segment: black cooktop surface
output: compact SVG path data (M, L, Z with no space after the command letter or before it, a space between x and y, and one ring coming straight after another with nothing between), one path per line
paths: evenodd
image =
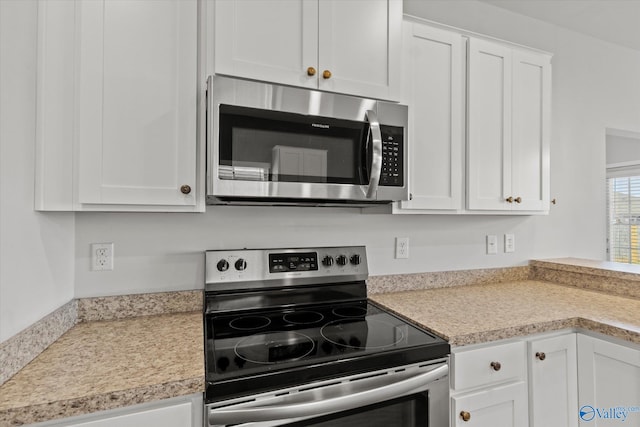
M207 400L211 401L220 396L241 395L246 389L254 392L285 384L328 378L349 373L354 373L430 360L446 356L449 352L449 346L443 339L418 328L365 300L352 302L317 305L273 310L258 310L229 314L208 314L205 318L205 327L207 335L206 356Z

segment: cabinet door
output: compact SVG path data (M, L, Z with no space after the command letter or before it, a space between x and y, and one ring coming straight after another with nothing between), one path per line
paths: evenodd
M319 76L318 89L380 99L397 100L399 95L402 25L402 0L369 0L365 2L361 0L320 0L319 5L318 72ZM323 74L325 70L331 73L331 78L324 78Z
M214 68L216 73L297 86L317 88L318 74L318 0L215 0L215 33ZM310 66L317 70L314 75L309 75L307 70Z
M196 194L197 38L198 18L196 0L176 0L157 2L142 0L77 1L79 54L77 97L78 202L82 204L195 205ZM184 184L192 189L187 195L180 191Z
M640 345L633 348L578 334L578 343L579 411L580 426L599 426L640 425L640 412L636 411L640 404Z
M512 196L521 202L512 204L513 210L524 210L537 211L549 209L549 143L551 80L551 66L547 56L518 51L513 51L513 100L512 149Z
M576 333L529 342L529 404L531 417L530 422L530 427L546 427L556 425L578 427L578 417L576 339Z
M190 427L195 425L192 419L192 406L190 402L180 404L157 409L152 409L130 414L111 417L73 424L67 425L70 427L136 427L143 426L166 427L174 427L179 426Z
M511 49L497 44L472 38L469 40L468 59L467 174L467 208L473 210L508 210L512 207L505 199L511 195L511 92L512 82Z
M519 382L510 385L492 388L462 395L452 398L452 426L459 427L524 427L528 426L527 407L527 394L525 382ZM469 418L466 422L462 417L462 413L468 414Z
M462 123L463 103L462 91L464 43L461 35L428 27L422 24L405 22L403 38L403 101L409 105L410 174L410 189L413 200L400 203L400 208L409 210L420 209L452 210L461 209L462 201L463 127Z

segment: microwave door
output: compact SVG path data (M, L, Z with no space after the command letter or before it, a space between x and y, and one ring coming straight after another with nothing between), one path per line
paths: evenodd
M368 187L366 193L366 199L372 199L376 197L382 170L382 138L379 121L376 114L373 110L366 110L365 115L366 119L369 124L369 128L366 145L367 159L371 158L371 162Z

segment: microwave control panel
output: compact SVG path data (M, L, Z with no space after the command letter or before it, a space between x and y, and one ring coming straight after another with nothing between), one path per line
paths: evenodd
M402 187L404 184L404 176L403 129L402 127L381 125L382 145L382 170L379 184L385 186L395 186Z

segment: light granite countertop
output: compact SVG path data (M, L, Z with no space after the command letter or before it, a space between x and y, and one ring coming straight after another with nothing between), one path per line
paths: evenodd
M410 291L371 295L372 300L405 318L446 339L454 346L473 344L568 328L581 328L602 333L640 344L640 300L534 280L525 280L491 284L486 284Z
M202 315L201 311L130 318L118 320L96 321L77 324L8 381L0 387L0 426L20 425L131 405L204 391L204 361Z
M201 291L184 294L90 299L78 302L79 322L0 387L0 426L13 426L66 417L201 392L205 389ZM640 305L638 276L632 268L574 259L532 261L531 268L520 268L373 277L369 281L370 299L448 340L455 347L569 328L580 328L602 333L640 344ZM169 301L172 309L191 312L120 318L149 312L148 306L157 307L159 299Z

